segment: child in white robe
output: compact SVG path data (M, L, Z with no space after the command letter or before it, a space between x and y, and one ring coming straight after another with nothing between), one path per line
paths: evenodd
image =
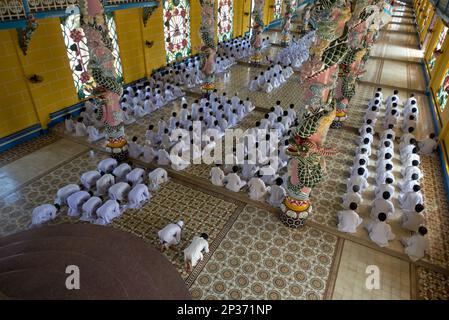
M225 176L223 171L219 166L219 164L216 164L216 166L212 168L210 172L211 183L217 186L224 186L224 182Z
M255 91L259 89L258 79L257 75L250 83L249 87L249 91Z
M418 228L418 233L410 237L405 238L401 238L401 243L405 246L404 251L409 257L412 261L416 261L424 257L427 250L429 250L429 242L426 236L428 230L423 226Z
M209 253L208 235L202 232L201 236L195 236L190 244L184 251L184 255L185 267L188 272L192 270L192 268L196 266L198 262L203 260L203 256L202 251Z
M116 168L118 164L116 159L111 158L107 158L102 160L98 163L97 168L100 173L110 173Z
M226 187L227 189L232 191L235 192L239 192L241 188L245 186L246 182L241 180L239 176L237 174L238 170L238 166L234 165L232 169L232 173L230 173L225 177Z
M128 145L129 157L137 159L143 154L142 147L137 143L138 137L136 136L135 135L132 139L132 141L128 142Z
M357 175L352 175L347 181L347 186L348 190L351 190L352 189L354 185L358 185L360 188L361 192L362 192L368 187L368 183L366 179L367 178L364 178L365 173L365 169L363 168L358 168L357 173Z
M126 199L127 195L131 189L132 185L130 183L122 182L118 182L111 186L108 190L108 195L110 199L115 200L124 201L122 200Z
M65 118L65 132L68 133L74 133L75 129L75 126L70 114L67 114Z
M91 142L95 142L105 137L104 133L100 133L98 129L94 126L88 126L86 130L86 131L88 135L88 141Z
M266 81L263 85L263 87L262 87L264 92L268 94L272 92L273 88L273 85L271 84L271 80Z
M55 219L60 209L60 205L58 204L43 204L33 209L30 227L33 226L37 226L49 221Z
M173 246L180 244L182 229L185 223L181 220L176 223L171 223L167 225L162 229L158 231L158 237L161 244L161 251L164 251L168 249Z
M137 120L131 115L131 110L132 109L124 107L126 108L123 108L122 117L123 115L123 121L125 125L128 125L133 123Z
M97 219L94 224L104 225L108 224L114 219L118 217L122 214L122 211L120 207L120 201L114 200L107 200L102 206L97 209L96 213Z
M157 161L158 165L170 165L171 163L170 156L168 152L164 149L160 149L158 150Z
M405 211L402 217L402 227L405 229L415 232L417 232L419 227L424 223L425 219L424 214L422 213L424 209L424 205L420 203L415 206L414 211L406 212Z
M269 204L275 207L280 207L283 201L286 196L286 191L282 186L284 182L282 178L278 177L275 181L275 184L270 187L269 187L268 191L269 193L269 197L267 201Z
M368 223L365 227L369 234L370 239L374 242L381 247L385 247L388 246L388 242L394 239L395 237L394 233L392 233L391 228L385 221L387 217L385 213L382 212L378 214L377 220L373 220Z
M159 189L161 184L165 183L169 180L168 175L166 170L162 168L157 168L149 173L148 176L149 189L152 191L155 191Z
M248 184L249 188L249 197L253 200L260 201L264 200L265 195L267 194L268 190L263 180L260 179L261 176L259 172L256 176L249 180Z
M362 201L362 197L360 193L360 187L357 185L353 185L352 189L344 194L342 198L343 204L342 204L344 208L349 208L349 207L351 203L354 203L359 206Z
M132 187L135 186L135 185L143 182L145 175L145 170L141 168L135 168L129 172L126 176L126 181L131 184Z
M134 186L128 194L128 208L135 209L137 209L141 207L145 202L149 201L150 197L150 194L146 185L142 184L139 183Z
M81 186L74 184L68 184L57 191L54 204L55 203L61 206L62 205L67 204L67 199L70 195L75 193L81 190Z
M373 201L371 213L371 218L375 220L379 213L383 212L387 215L387 219L391 218L395 211L395 210L394 206L391 200L391 194L387 191L386 191L382 193L382 198L378 198Z
M398 198L399 203L403 211L413 211L415 207L417 204L421 204L425 201L423 201L423 196L421 192L421 188L419 185L415 185L414 187L413 185L413 191L405 193L401 193Z
M87 200L82 206L81 209L82 213L80 219L81 221L94 222L96 219L95 214L99 207L101 207L103 201L102 197L94 196L93 196Z
M89 198L93 196L93 194L90 190L89 192L81 190L72 194L67 198L68 212L68 216L74 217L79 215L82 206Z
M113 175L111 174L103 174L101 178L97 180L96 185L96 190L98 195L105 195L110 187L115 183L115 179Z
M428 138L423 140L418 143L420 153L423 154L427 155L431 154L437 149L438 145L438 139L436 138L434 133L431 133Z
M112 174L114 175L115 179L116 182L124 181L126 180L126 176L132 169L131 167L132 163L130 162L126 163L123 163L118 166L113 170Z
M75 136L80 137L86 136L87 134L87 129L84 123L83 122L83 118L81 117L79 117L75 125Z
M86 172L81 175L80 180L81 184L87 189L89 189L96 185L97 180L101 178L101 174L96 170L92 170Z
M149 141L146 143L142 150L143 152L142 161L149 163L153 162L156 157L157 157L158 153L156 149L152 147L152 143Z
M357 228L363 221L363 219L359 217L359 216L355 210L357 210L357 205L355 202L351 202L349 206L349 210L344 210L340 211L337 213L338 221L338 230L341 232L351 233L355 233L357 232Z

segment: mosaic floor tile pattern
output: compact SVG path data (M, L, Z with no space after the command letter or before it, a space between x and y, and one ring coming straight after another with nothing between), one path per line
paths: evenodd
M184 278L188 277L190 273L187 273L184 268L184 258L183 251L190 243L193 237L204 232L209 235L210 252L213 253L215 247L221 240L228 228L225 228L228 222L232 223L236 217L235 213L238 207L237 204L221 199L183 185L170 181L163 185L161 189L156 192L151 199L151 201L138 210L129 210L123 215L113 221L112 226L134 234L157 247L160 245L157 236L157 232L169 223L175 222L181 219L185 222L181 239L182 243L176 249L165 252L166 256L177 268ZM195 268L193 272L199 272ZM197 267L201 267L200 263Z
M31 221L31 212L38 205L46 203L54 203L54 198L58 189L63 186L70 183L79 183L79 179L82 173L96 168L96 164L102 159L108 156L100 154L92 158L86 153L81 156L64 164L48 174L33 181L19 190L0 199L0 236L4 236L21 231L27 228ZM63 207L60 212L61 217L66 215L67 208Z
M35 151L56 141L60 139L59 136L52 133L48 133L35 138L20 144L6 151L0 153L0 167L1 167L18 159Z
M428 238L430 243L430 247L428 257L429 262L440 266L449 269L449 205L442 177L440 161L438 157L434 156L421 156L421 168L425 177L421 184L423 193L425 200L425 224L428 229Z
M449 300L449 275L444 275L438 272L428 269L421 267L417 267L417 274L418 298L426 300Z
M190 289L193 299L323 299L337 241L336 236L308 227L297 230L287 228L280 224L277 215L247 205Z
M333 299L338 300L356 299L357 300L399 300L410 299L410 272L409 263L369 248L360 245L350 241L345 241L333 294ZM378 267L379 273L379 285L378 289L368 289L366 285L367 279L373 272L367 267Z

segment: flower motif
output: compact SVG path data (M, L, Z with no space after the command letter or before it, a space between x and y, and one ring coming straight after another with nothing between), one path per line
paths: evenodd
M88 72L85 71L80 74L80 79L81 83L85 83L89 81L90 80L90 76Z
M74 29L70 31L70 37L74 42L78 43L83 40L83 35L80 29Z

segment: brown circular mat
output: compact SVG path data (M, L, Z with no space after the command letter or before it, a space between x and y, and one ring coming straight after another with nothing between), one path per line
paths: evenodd
M134 235L109 227L87 224L63 224L55 226L46 226L25 231L0 239L0 297L10 299L190 299L190 295L184 281L173 265L158 251ZM66 279L74 273L66 273L66 268L71 265L78 266L80 289L69 290L66 286Z

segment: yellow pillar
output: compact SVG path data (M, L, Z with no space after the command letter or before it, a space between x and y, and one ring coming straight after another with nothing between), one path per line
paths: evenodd
M425 23L423 28L419 30L421 31L419 35L420 39L420 44L422 44L427 33L428 31L429 33L429 27L434 15L434 11L435 13L433 6L430 6L429 10L427 14L428 16Z
M439 37L441 32L443 31L444 25L441 19L441 18L438 17L436 22L430 39L428 45L425 49L424 59L426 63L429 63L432 56L434 50L438 42Z
M430 2L425 2L421 7L419 13L417 21L418 26L418 30L421 30L424 23L424 19L427 11L430 4Z
M430 87L433 91L436 94L438 90L445 75L447 68L449 64L449 54L441 54L437 59L433 72L433 77L430 82ZM449 37L447 36L444 42L442 47L442 51L446 53L449 52Z

